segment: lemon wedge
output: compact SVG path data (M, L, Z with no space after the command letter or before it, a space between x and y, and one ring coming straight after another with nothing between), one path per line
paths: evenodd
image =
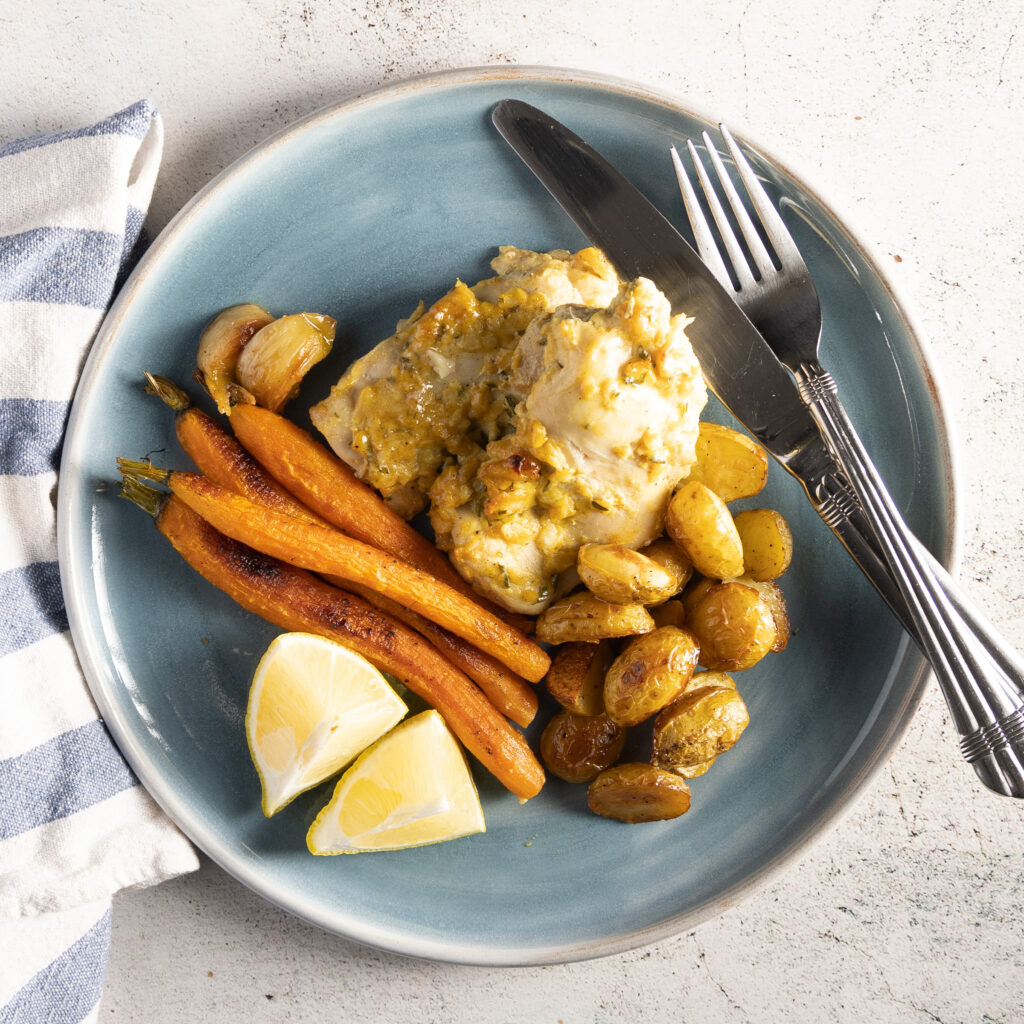
M463 750L437 711L429 710L403 722L363 753L340 779L329 803L322 809L307 834L307 845L313 854L324 855L405 849L449 840L486 830L479 797Z
M274 639L258 664L250 690L245 723L250 752L262 784L264 813L269 818L304 791L340 772L352 759L401 720L408 709L379 671L361 656L334 641L307 633L285 633Z

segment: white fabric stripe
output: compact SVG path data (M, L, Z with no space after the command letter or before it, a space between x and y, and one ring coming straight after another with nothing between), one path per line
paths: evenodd
M127 179L127 199L126 208L130 206L143 211L148 209L158 175L163 145L163 124L161 118L155 117L147 134L138 145Z
M16 921L4 920L0 929L0 1008L6 1006L13 996L96 924L110 908L111 902L108 897L68 910L36 917L29 917Z
M56 538L54 504L57 476L56 472L27 476L0 475L0 572L36 562L53 560L56 556ZM0 740L0 752L5 748ZM0 721L0 735L4 725Z
M0 718L0 758L9 759L31 750L58 735L96 720L99 715L88 689L81 684L81 673L69 633L51 635L6 657L3 663L3 677L0 681L0 698L5 709ZM4 848L0 843L0 858Z
M0 304L0 338L4 339L1 359L0 398L24 398L58 400L70 400L86 355L83 340L94 336L103 316L102 310L47 303L12 302Z
M119 192L124 198L130 166L139 147L138 138L121 135L97 135L70 139L57 143L27 150L4 158L4 174L7 180L19 180L18 202L6 204L0 212L0 234L15 234L38 227L55 227L101 231L124 235L126 203L112 202L111 197ZM54 200L68 192L68 182L75 182L74 203L60 204ZM148 195L140 207L144 209L148 202ZM103 168L104 174L97 174L97 168Z
M5 841L0 847L0 918L47 913L95 901L121 889L140 884L153 884L197 868L199 860L187 839L169 827L166 817L143 788L135 785L68 818L58 819ZM31 875L32 886L24 885L25 874Z

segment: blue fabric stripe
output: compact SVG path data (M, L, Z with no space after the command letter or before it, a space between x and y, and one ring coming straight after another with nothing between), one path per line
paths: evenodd
M102 135L118 134L141 138L146 134L157 112L155 106L147 100L143 100L91 126L55 132L24 139L14 140L0 147L0 158L69 139Z
M108 909L94 926L49 965L37 974L0 1011L0 1024L79 1024L95 1007L101 997L110 943L112 912Z
M123 237L111 232L53 227L46 227L0 237L0 301L33 301L60 304L70 304L99 309L105 308L111 298L112 288L122 257Z
M20 755L0 762L0 794L8 795L0 802L0 840L8 839L45 824L73 815L135 785L137 779L114 744L103 722L96 720L61 734L53 739ZM10 794L17 794L17 800L11 800Z
M53 561L34 563L0 573L0 658L55 633L68 630L68 621L61 588L58 563Z
M0 475L36 475L51 472L58 468L64 430L69 410L69 403L65 401L33 399L0 399Z
M123 241L121 259L117 278L112 291L113 295L118 292L137 262L148 247L149 239L143 227L145 212L136 207L128 206L127 210L125 232Z

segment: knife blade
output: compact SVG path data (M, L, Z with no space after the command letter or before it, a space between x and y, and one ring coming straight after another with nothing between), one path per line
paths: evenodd
M855 527L859 515L842 472L798 392L796 382L772 351L765 340L685 239L661 213L628 179L587 143L550 115L522 101L506 98L491 111L496 129L593 245L602 250L623 278L647 277L667 296L674 313L684 312L693 318L686 331L709 386L723 404L802 485L808 498L912 636L917 636L905 603L867 529Z

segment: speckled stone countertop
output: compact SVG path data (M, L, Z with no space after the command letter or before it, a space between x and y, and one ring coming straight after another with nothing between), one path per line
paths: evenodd
M666 92L793 157L813 186L832 199L889 274L930 343L957 438L962 581L1016 646L1024 649L1024 447L1018 433L1024 402L1024 8L1018 0L876 0L839 5L800 0L694 2L585 0L387 2L383 0L136 0L0 0L0 139L86 123L144 96L156 102L166 122L165 159L148 223L155 232L206 181L268 134L329 101L413 74L462 66L515 63L579 68L625 77ZM988 794L955 755L955 735L936 687L930 687L902 743L850 813L784 874L721 916L649 948L575 965L497 971L404 960L327 935L277 910L205 860L198 874L116 898L110 964L99 1020L110 1024L215 1022L472 1022L755 1021L1024 1021L1024 805Z

